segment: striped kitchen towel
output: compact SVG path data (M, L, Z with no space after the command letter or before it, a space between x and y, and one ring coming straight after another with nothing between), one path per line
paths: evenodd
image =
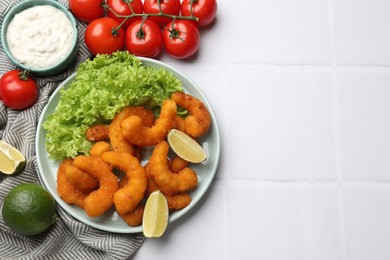
M35 236L23 236L10 231L0 215L0 259L129 259L142 244L144 240L143 234L117 234L97 230L74 219L57 205L57 210L59 217L58 221L43 233ZM50 96L61 82L74 72L79 63L89 58L90 55L83 42L85 24L78 22L79 34L79 54L76 64L66 72L53 77L36 79L40 89L40 95L37 103L28 109L21 111L8 110L0 101L0 138L16 147L25 155L27 162L25 169L21 173L11 176L7 176L0 173L0 208L7 193L16 185L22 183L40 183L35 152L35 136L38 119ZM17 68L8 60L1 47L0 52L0 75L8 71ZM0 0L0 26L2 23L5 15L15 3L21 0ZM57 0L63 4L68 7L68 0Z

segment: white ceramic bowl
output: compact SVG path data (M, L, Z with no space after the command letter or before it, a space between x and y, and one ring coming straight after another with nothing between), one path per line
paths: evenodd
M55 0L26 0L20 2L13 7L6 15L3 22L1 30L1 40L2 46L6 54L11 61L21 69L29 70L33 75L41 77L50 76L58 74L68 69L73 63L77 57L77 51L78 33L76 20L73 16L62 4ZM7 42L7 33L8 27L15 15L27 9L39 5L49 5L54 7L63 12L71 22L73 29L73 36L72 45L70 49L66 55L59 61L55 64L51 66L44 68L32 68L27 65L22 63L17 59L14 56L11 52Z

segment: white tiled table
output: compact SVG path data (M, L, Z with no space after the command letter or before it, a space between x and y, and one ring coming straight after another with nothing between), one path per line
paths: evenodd
M188 215L171 225L162 239L146 240L133 259L189 259L344 260L390 260L390 14L390 0L254 0L244 1L220 0L217 20L213 26L201 31L202 38L201 49L196 58L188 61L176 61L165 55L160 59L186 73L206 94L217 116L222 138L222 156L216 178L205 198Z

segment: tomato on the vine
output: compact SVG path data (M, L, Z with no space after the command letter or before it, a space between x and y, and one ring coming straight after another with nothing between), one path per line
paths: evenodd
M172 21L165 26L163 33L164 46L169 55L175 58L180 59L184 59L189 57L196 53L199 48L200 42L200 34L195 22L188 20L176 20Z
M107 11L107 15L112 18L116 20L120 23L126 18L119 17L116 15L124 16L128 16L133 14L133 12L136 14L142 14L144 9L143 5L141 0L107 0L107 3L106 3L109 8ZM125 23L124 24L124 28L126 28L133 22L138 19L140 19L140 17L134 17L127 19Z
M183 0L181 8L181 14L184 16L190 16L191 14L191 3L192 5L192 14L199 19L197 23L198 26L201 27L205 26L209 24L213 21L216 16L217 8L217 4L216 0Z
M144 3L144 12L147 14L156 14L160 13L160 11L165 14L174 15L179 15L181 7L180 0L145 0ZM164 25L171 21L172 19L168 17L158 16L152 16L148 18L148 19L152 20L157 23L161 25Z
M34 79L27 75L26 71L22 72L18 70L11 70L3 75L0 80L0 100L8 107L15 110L21 110L29 107L33 105L37 100L39 96L39 92L38 87Z
M104 13L104 9L102 5L103 0L69 0L69 7L71 11L74 15L76 17L80 20L88 23L98 18L103 17Z
M131 53L138 56L148 57L152 58L157 56L161 51L163 47L163 42L162 33L160 28L155 22L148 20L138 20L134 22L128 27L126 31L125 44L127 50Z
M125 32L123 28L118 28L119 22L109 17L105 17L96 19L89 24L86 28L85 33L85 41L86 45L92 54L110 54L115 51L123 49L124 45Z

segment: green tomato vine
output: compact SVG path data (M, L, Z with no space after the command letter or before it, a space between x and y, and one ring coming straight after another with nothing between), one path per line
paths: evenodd
M124 18L124 20L115 28L113 28L112 33L113 35L117 35L120 28L122 28L128 19L136 17L141 17L144 21L149 17L165 17L173 19L172 28L170 29L174 30L173 28L174 22L176 19L187 20L191 20L195 22L196 22L200 19L193 15L192 6L196 1L190 1L190 14L189 16L177 15L172 15L164 13L162 10L161 4L162 0L158 0L157 3L158 3L159 13L153 14L149 14L141 13L143 14L135 13L134 11L131 5L131 4L133 0L123 0L127 5L132 13L129 15L121 15L115 12L108 4L104 3L102 3L102 7L107 11L109 11L113 13L116 17L120 18ZM144 23L143 21L140 26L140 31L142 31L142 27ZM139 31L139 35L142 37L143 33Z

